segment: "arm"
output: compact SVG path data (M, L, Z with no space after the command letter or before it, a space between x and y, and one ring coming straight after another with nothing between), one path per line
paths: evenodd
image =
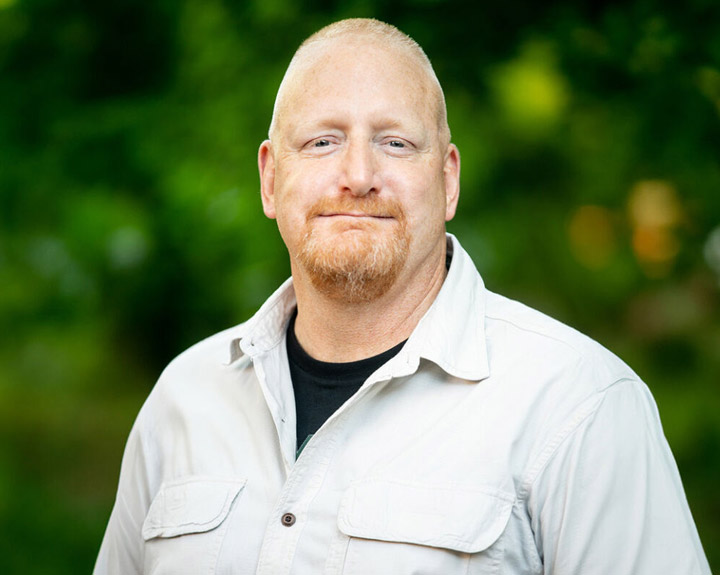
M144 542L141 535L142 525L151 501L148 478L148 472L141 440L138 421L130 432L122 462L118 489L115 504L104 537L95 566L94 575L138 575L142 573Z
M657 575L663 573L678 575L711 574L690 512L676 465L664 436L654 402L646 386L636 380L622 380L604 390L596 408L562 439L530 486L528 504L537 546L543 556L545 573L555 575Z

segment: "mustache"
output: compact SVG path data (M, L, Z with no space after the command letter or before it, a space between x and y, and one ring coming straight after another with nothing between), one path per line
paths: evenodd
M346 195L335 198L326 197L319 200L310 207L307 218L309 220L316 217L321 216L343 213L360 213L369 216L376 217L393 218L404 223L405 216L400 202L391 198L381 198L376 195L370 195L359 197Z

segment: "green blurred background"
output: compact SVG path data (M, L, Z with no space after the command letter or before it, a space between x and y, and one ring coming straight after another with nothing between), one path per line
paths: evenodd
M720 3L714 0L597 2L517 0L489 3L431 0L362 1L220 0L0 0L0 572L4 574L73 574L90 572L112 504L124 441L136 413L163 366L190 343L247 318L290 272L275 226L261 215L255 153L267 130L275 91L293 50L304 37L330 21L349 16L373 16L397 25L424 45L445 88L453 136L463 156L460 214L450 226L474 257L490 289L520 299L588 333L632 364L655 394L711 566L720 567Z

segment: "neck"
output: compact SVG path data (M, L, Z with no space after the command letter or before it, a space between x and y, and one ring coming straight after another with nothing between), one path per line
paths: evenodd
M438 252L422 268L410 273L400 274L392 287L382 296L372 301L352 304L328 297L317 291L303 272L293 265L293 277L298 306L298 313L295 325L295 334L303 349L312 357L322 361L339 363L359 360L379 354L407 339L431 305L440 290L446 274L444 242L442 253Z

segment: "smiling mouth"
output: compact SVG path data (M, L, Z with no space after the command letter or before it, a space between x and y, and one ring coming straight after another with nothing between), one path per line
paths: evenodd
M372 214L352 212L341 212L337 213L320 214L317 216L323 218L338 217L361 218L384 219L392 219L392 216L388 215L378 214Z

